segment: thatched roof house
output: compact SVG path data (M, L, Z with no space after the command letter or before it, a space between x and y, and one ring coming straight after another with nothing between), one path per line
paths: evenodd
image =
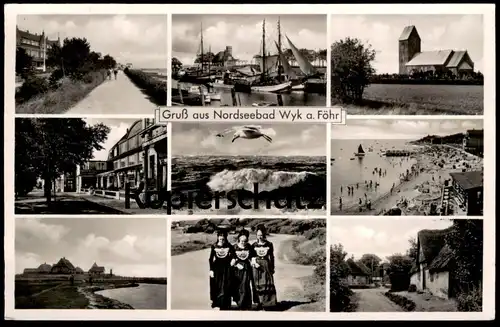
M369 276L371 275L370 271L365 265L360 262L356 262L352 259L351 258L346 261L346 262L349 268L350 272L351 275L356 276Z
M51 267L51 273L58 274L70 274L75 273L75 268L73 264L67 259L63 256L56 264Z
M76 267L75 270L77 274L83 274L84 272L82 268L78 267Z
M98 266L95 261L94 263L90 269L88 270L89 274L103 274L105 272L105 268L101 266Z
M50 273L52 268L52 266L46 263L42 264L37 268L39 273Z

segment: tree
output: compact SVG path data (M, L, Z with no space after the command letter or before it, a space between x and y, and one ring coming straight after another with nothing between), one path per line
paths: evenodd
M172 68L178 68L180 69L183 65L182 63L178 58L174 57L172 59Z
M371 278L376 276L374 275L378 272L380 263L383 260L374 254L363 254L363 255L359 261L362 263L371 270L372 274Z
M33 125L29 119L21 119L15 119L16 128L15 129L15 149L22 149L22 151L15 151L14 155L15 157L15 193L16 197L26 195L33 190L36 184L38 175L37 174L36 162L31 157L36 151L36 140L37 136Z
M409 286L410 282L410 273L413 263L412 259L407 256L400 254L395 254L387 258L389 262L388 272L391 283L391 290L398 291L407 290Z
M369 80L375 71L371 64L375 59L376 52L372 49L370 45L364 45L360 40L347 37L345 40L336 41L331 48L331 61L332 95L342 102L358 102L362 100L363 93L365 89L369 84Z
M51 67L58 67L56 68L62 69L63 62L62 59L63 58L62 53L62 47L58 44L53 44L47 49L46 66Z
M407 251L406 255L410 258L411 258L413 262L416 262L418 253L418 247L417 240L414 238L410 238L408 241L410 245L410 247Z
M207 52L203 54L203 62L206 63L210 62L211 64L214 60L215 56L212 52ZM202 63L202 55L200 54L198 54L196 60L195 58L195 63Z
M108 54L103 57L103 64L104 68L109 69L111 69L115 67L116 66L116 62L115 59Z
M345 259L347 254L341 244L332 245L330 252L330 312L339 312L346 311L350 304L350 297L352 293L347 284L346 279L349 273L349 268Z
M62 55L64 68L68 74L74 74L78 72L84 65L88 60L91 51L90 49L90 45L86 38L67 38L63 41L63 45L61 53Z
M18 47L16 50L15 69L16 73L20 75L24 78L32 71L33 64L31 56L27 54L26 50Z
M16 153L26 151L22 146L27 146L30 152L26 155L30 158L23 157L15 163L16 173L23 174L23 170L29 168L38 176L44 180L44 194L49 205L51 201L52 181L61 174L75 171L76 165L80 165L93 158L93 151L103 149L101 144L106 140L110 129L101 123L93 126L88 126L84 120L72 118L65 119L61 118L55 119L21 118L16 120L16 139L25 137L23 141L16 142ZM21 185L15 189L21 189ZM26 160L30 162L28 166Z

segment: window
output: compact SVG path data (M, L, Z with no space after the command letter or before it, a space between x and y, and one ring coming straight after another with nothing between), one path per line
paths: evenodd
M121 154L125 153L127 150L127 142L125 142L127 141L123 142L119 145L120 151Z
M138 162L134 159L136 159L136 155L135 154L128 157L128 164L129 166L134 165Z
M119 160L116 160L116 162L115 160L113 164L114 168L114 169L118 169L120 167L120 163Z
M138 136L135 136L131 138L128 141L128 149L131 150L137 148L138 144Z
M127 158L124 158L120 160L120 167L123 168L127 166Z

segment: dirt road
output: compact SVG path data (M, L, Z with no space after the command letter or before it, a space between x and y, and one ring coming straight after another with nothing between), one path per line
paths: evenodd
M183 310L189 309L202 310L210 310L209 285L209 270L208 265L209 253L209 249L199 250L179 255L172 256L172 269L171 273L172 277L171 295L172 299L172 309ZM295 237L288 235L273 235L268 238L274 244L275 250L276 264L275 281L277 292L277 297L283 311L292 309L297 310L300 305L309 303L309 300L305 298L301 278L312 275L314 268L313 266L305 266L287 262L286 258L282 260L278 259L278 255L282 241Z
M152 103L144 93L136 86L129 79L122 71L119 71L116 81L112 75L112 80L106 80L72 108L67 111L68 114L146 114L150 115L154 114L154 109L159 107Z
M375 288L371 289L357 289L353 290L358 300L357 312L400 312L404 311L401 307L394 303L383 294L388 290L384 288Z

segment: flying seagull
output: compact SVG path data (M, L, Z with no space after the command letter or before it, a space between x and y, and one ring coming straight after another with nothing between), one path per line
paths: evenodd
M272 138L262 132L262 127L253 125L247 125L241 126L233 127L215 135L218 137L224 137L224 135L234 131L232 142L239 138L250 139L256 139L261 137L272 144Z

